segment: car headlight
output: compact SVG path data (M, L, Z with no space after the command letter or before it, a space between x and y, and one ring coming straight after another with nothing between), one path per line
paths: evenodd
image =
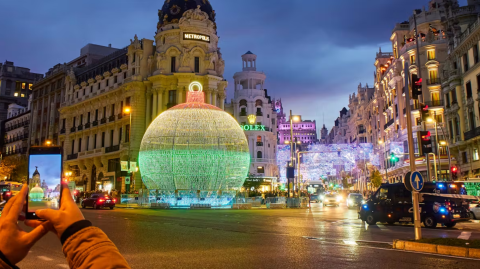
M324 196L319 196L319 199L322 200L324 199Z
M365 204L367 202L364 200L362 200L362 204Z
M336 201L337 199L337 203L338 202L342 201L342 197L341 196L337 196Z
M348 204L352 204L352 200L348 199L350 200L347 200Z

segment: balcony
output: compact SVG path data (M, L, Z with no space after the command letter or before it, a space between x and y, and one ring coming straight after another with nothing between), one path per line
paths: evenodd
M441 78L434 78L430 79L427 79L427 85L438 85L442 83Z
M89 122L85 124L85 129L86 129L90 128L91 124L90 122Z
M432 107L443 107L444 105L444 101L442 100L436 100L432 101L427 101L423 103L429 107L429 108Z
M105 124L107 122L107 118L103 118L100 120L100 124Z
M72 133L76 131L76 127L73 127L70 129L71 133Z
M83 129L83 125L82 124L77 127L78 131L84 130Z
M66 132L66 130L67 129L63 128L60 130L60 134L65 134Z
M263 112L261 112L257 111L256 114L256 116L263 116Z
M363 134L367 132L366 131L365 129L361 129L360 131L359 129L359 134Z
M256 142L256 145L258 146L262 146L265 144L262 142Z
M109 122L115 121L115 116L113 115L109 117Z
M240 114L240 116L247 116L247 112L245 111L241 111Z
M106 147L105 149L105 153L109 153L119 151L120 149L120 145L115 145L117 146Z
M388 123L384 125L384 131L386 129L394 123L394 119L392 119L388 122L386 122Z
M98 126L98 120L96 120L92 122L92 125L93 127Z
M480 127L476 127L475 129L468 131L464 133L464 137L465 141L480 136Z
M118 119L119 120L123 118L123 113L120 113L117 115Z
M72 154L67 156L67 160L74 160L78 158L78 153L74 153L76 154Z

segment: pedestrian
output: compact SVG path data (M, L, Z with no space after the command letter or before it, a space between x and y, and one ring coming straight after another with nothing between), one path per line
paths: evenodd
M67 185L62 183L62 195L61 206L59 210L45 209L35 211L36 215L46 221L34 220L24 220L25 224L34 228L31 232L27 233L20 228L17 222L25 219L19 217L25 203L28 189L26 184L23 186L22 190L7 203L0 218L0 269L6 269L19 268L15 265L25 258L35 243L50 231L57 235L63 247L62 249L71 269L81 268L130 268L128 264L116 247L108 238L104 232L98 228L93 226L91 222L85 219L77 205L75 204Z

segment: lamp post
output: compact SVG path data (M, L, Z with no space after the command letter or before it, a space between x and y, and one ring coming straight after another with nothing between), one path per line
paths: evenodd
M124 113L129 114L129 122L128 139L129 143L128 148L128 169L130 180L130 184L126 184L126 192L128 193L130 189L130 186L132 178L133 171L130 170L130 162L131 144L131 138L132 120L132 112L130 107L125 107L124 109Z
M290 144L291 158L290 167L295 167L295 162L294 149L293 149L295 142L293 134L293 124L294 120L296 122L300 121L298 116L293 116L292 114L292 110L290 110L290 138L291 146ZM295 186L295 179L294 177L294 182L293 186ZM288 186L290 186L289 182L288 181ZM295 194L295 191L294 192Z
M387 157L386 144L383 140L379 139L378 143L380 144L384 144L384 148L385 162L385 181L388 182L388 172L387 161Z
M441 170L440 154L439 145L438 135L437 124L436 120L429 117L428 119L427 117L427 122L432 122L434 123L435 131L436 148L437 152L438 166L438 171L436 171L437 175L438 175ZM434 111L434 118L436 118L436 111ZM438 179L436 175L436 177L437 181Z

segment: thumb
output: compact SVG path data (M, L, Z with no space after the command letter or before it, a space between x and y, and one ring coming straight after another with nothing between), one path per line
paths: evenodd
M36 210L36 214L40 219L44 219L50 221L51 221L55 220L59 213L59 210L45 209L41 209L43 210Z

